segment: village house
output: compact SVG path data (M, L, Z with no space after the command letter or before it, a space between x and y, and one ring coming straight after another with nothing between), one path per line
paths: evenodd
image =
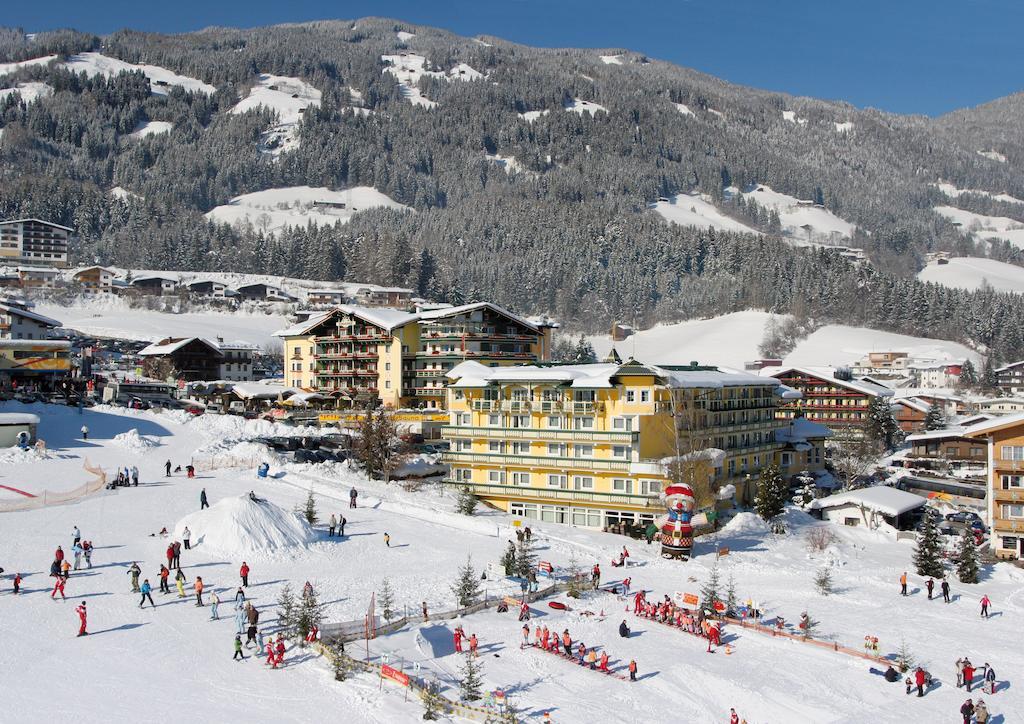
M196 296L212 298L224 298L226 293L226 285L220 282L209 280L197 280L188 284L188 288L191 293Z
M90 266L82 269L76 272L71 279L78 285L83 293L88 294L110 293L113 288L115 273L113 270L100 266Z
M298 301L297 299L280 288L275 286L263 283L258 283L239 286L236 290L243 301L271 302L279 302L286 303Z
M926 498L893 487L878 485L844 492L811 501L809 507L811 513L821 519L838 523L847 526L875 529L886 524L897 530L905 530L911 528L916 521L919 512L927 503Z
M186 381L215 380L219 378L220 368L224 356L215 343L198 337L187 338L167 338L143 348L138 354L143 360L143 369L145 376L158 380L182 380Z
M38 340L50 338L53 329L62 326L61 322L32 311L31 304L23 300L10 297L0 297L0 339L27 340Z
M17 269L18 280L19 284L22 289L51 289L55 288L60 277L60 273L57 269L41 267L35 267L19 266Z
M914 433L924 429L926 417L932 405L912 397L894 399L890 407L901 430L906 433Z
M1024 392L1024 359L996 368L997 385L1005 394L1014 395Z
M157 296L172 295L176 293L179 285L177 281L169 277L153 276L143 276L133 279L130 283L130 288L139 294Z
M853 379L849 380L838 379L831 368L816 368L784 367L777 370L770 368L772 377L801 393L797 399L779 408L776 413L782 419L789 419L801 415L814 422L820 423L831 429L838 439L860 438L867 423L869 406L872 400L878 398L891 399L893 390L871 381Z

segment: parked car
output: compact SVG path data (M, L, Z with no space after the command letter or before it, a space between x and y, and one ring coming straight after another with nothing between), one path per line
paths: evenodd
M226 411L223 406L217 403L212 403L206 406L206 412L210 414L225 414Z
M185 411L191 415L196 416L202 415L205 411L203 407L194 404L186 407Z
M947 521L968 524L974 521L981 523L981 518L977 513L970 511L964 511L963 510L948 514L944 517Z

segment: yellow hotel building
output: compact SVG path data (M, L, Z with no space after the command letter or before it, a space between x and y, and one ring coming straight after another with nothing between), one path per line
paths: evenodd
M995 554L1001 557L1024 558L1024 412L995 418L969 427L964 432L962 436L988 442L987 511L991 537L991 547Z
M670 480L665 462L680 456L692 461L686 482L711 483L713 488L733 482L742 501L752 494L751 478L770 463L780 464L785 475L824 469L823 441L831 433L825 427L806 420L792 422L776 419L777 406L800 395L774 378L720 371L713 367L652 367L632 360L622 363L489 368L469 361L451 370L448 394L449 424L441 432L451 445L444 458L451 468L451 484L469 485L481 499L514 515L598 529L623 521L644 525L663 514L660 492Z
M438 408L444 407L448 372L459 363L471 359L489 367L548 361L554 324L526 320L493 304L484 302L417 312L386 308L343 305L276 333L283 339L286 385L333 396L341 406L367 407L378 403L390 408L413 407Z

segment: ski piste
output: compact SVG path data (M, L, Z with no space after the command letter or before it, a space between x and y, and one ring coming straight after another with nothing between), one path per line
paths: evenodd
M528 645L520 644L520 649L532 649L538 652L549 654L562 660L579 668L590 670L594 672L612 677L627 682L631 681L628 676L624 676L612 670L605 671L598 668L590 669L589 665L585 663L581 664L576 656L569 656L564 653L559 643L559 651L547 650L536 644L532 643Z

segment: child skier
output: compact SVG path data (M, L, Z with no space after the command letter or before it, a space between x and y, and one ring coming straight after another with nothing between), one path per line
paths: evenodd
M211 608L211 620L219 620L218 612L218 608L220 601L219 597L217 595L216 591L212 591L210 596Z
M178 598L185 598L184 583L186 579L183 573L180 568L177 571L175 578L176 582L176 586L178 593Z
M82 600L80 606L76 607L75 611L78 615L80 620L80 627L77 636L83 636L88 634L86 629L87 625L87 617L86 602Z
M156 607L151 595L151 586L147 578L145 579L139 591L141 594L141 599L139 605L140 610L146 601L148 599L152 607Z
M245 658L243 651L242 643L239 635L236 635L234 639L234 651L233 660L237 660L239 659L244 660Z

